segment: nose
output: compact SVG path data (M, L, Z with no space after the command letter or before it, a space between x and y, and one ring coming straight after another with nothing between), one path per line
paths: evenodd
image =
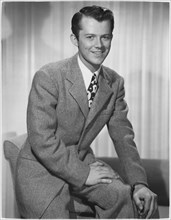
M96 47L98 48L102 48L103 46L103 45L102 41L100 37L97 37L96 42Z

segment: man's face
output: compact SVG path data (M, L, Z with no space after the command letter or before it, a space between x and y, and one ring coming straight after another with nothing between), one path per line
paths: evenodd
M93 72L97 70L103 62L108 54L110 50L112 37L111 29L111 25L109 20L99 22L93 18L84 16L81 21L80 24L81 29L79 32L79 39L77 40L77 44L79 51L80 58L85 65Z

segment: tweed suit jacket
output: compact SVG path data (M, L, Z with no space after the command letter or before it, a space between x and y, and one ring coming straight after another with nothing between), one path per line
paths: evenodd
M91 108L89 112L86 91L81 71L77 62L77 54L69 59L46 65L37 72L34 77L29 97L27 115L28 137L24 146L18 158L16 176L16 193L17 199L21 213L29 218L40 218L53 199L60 194L64 187L68 195L69 193L68 185L77 188L83 187L88 176L90 169L88 165L96 160L90 146L92 142L106 124L114 144L117 153L124 168L128 183L133 184L138 182L147 184L146 176L139 157L134 140L134 134L131 124L127 118L128 107L124 99L125 94L124 89L124 79L112 70L104 66L102 66L98 81L99 87Z

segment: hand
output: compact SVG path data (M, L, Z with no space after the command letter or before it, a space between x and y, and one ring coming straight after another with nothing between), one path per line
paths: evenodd
M138 184L137 186L136 184L133 194L133 199L138 209L140 217L143 218L149 218L156 212L157 208L157 195L154 193L149 189L143 185L142 184Z
M111 183L114 178L116 179L120 177L119 176L117 173L115 173L113 169L108 166L107 166L101 162L97 161L89 165L90 166L90 170L89 175L86 181L85 185L90 186L90 185L94 185L100 183Z

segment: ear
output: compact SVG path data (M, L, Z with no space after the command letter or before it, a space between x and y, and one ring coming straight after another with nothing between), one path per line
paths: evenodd
M71 41L73 44L74 45L78 47L78 41L75 35L73 34L71 34L70 37Z

